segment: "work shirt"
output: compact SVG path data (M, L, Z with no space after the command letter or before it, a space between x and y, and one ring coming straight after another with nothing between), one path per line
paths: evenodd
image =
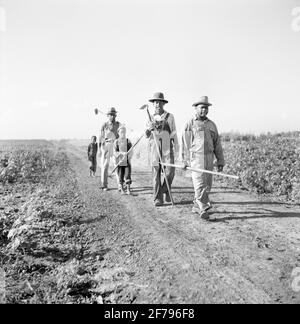
M161 116L160 114L161 121L155 123L155 127L154 131L160 151L162 158L162 162L170 163L171 155L174 157L178 152L179 145L178 144L178 140L177 133L174 116L170 113L165 111ZM146 131L146 135L149 139L149 148L148 148L150 164L153 166L158 166L159 162L159 155L157 151L156 144L155 145L153 134ZM147 125L148 129L150 126L150 121ZM152 118L154 122L156 114Z
M95 157L97 154L98 148L97 143L90 143L88 147L88 157Z
M182 141L181 154L182 160L186 162L190 162L197 156L214 154L216 157L218 166L224 166L225 162L224 161L223 151L219 134L216 126L214 122L208 119L204 120L193 118L185 126L184 131L182 137Z
M129 139L125 138L126 139L122 139L118 138L120 139L115 140L114 145L114 153L116 165L119 164L120 161L122 161L119 166L126 166L131 163L130 162L132 155L133 152L131 151L125 159L123 159L125 153L126 153L132 148L132 144ZM119 153L123 153L120 157Z
M120 122L116 121L114 123L108 122L104 123L101 128L101 131L99 141L99 145L104 145L108 143L114 144L112 143L119 137L118 134L118 130L120 126Z

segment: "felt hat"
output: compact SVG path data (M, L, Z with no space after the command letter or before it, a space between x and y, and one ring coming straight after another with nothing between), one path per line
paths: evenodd
M149 98L149 102L160 101L165 102L163 103L168 103L168 101L164 99L164 94L160 92L156 92L158 93L154 93L153 97L150 100Z
M211 106L213 104L209 103L208 97L206 96L204 96L200 98L201 99L192 105L195 107L197 107L199 105Z
M114 115L114 117L117 113L116 109L113 107L109 108L109 109L107 113L107 115Z

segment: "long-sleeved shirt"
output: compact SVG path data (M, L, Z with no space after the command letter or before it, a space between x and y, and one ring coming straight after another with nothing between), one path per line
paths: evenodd
M223 151L220 138L217 128L214 122L208 119L204 120L199 120L193 117L185 126L184 131L182 136L181 155L182 161L189 162L193 153L214 154L217 159L217 163L220 167L225 165Z

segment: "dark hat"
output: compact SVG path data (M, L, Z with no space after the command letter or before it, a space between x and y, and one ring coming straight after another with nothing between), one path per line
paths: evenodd
M203 105L210 106L213 104L209 103L208 97L206 96L202 96L204 97L201 97L199 101L193 104L194 107L197 107L199 105Z
M149 102L160 101L165 102L163 103L168 103L168 101L164 99L164 94L160 92L156 92L158 93L154 93L153 98L149 99Z
M116 115L117 113L116 109L113 107L109 109L107 113L107 115Z

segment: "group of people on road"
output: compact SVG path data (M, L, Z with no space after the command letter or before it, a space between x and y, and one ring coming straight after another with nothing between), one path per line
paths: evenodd
M174 115L164 109L168 102L164 97L164 93L158 92L149 100L153 105L155 114L150 114L148 109L149 120L146 126L145 135L149 142L149 154L153 177L153 198L155 207L172 202L172 185L175 175L175 161L180 159L182 168L185 169L190 166L195 169L199 169L212 171L214 167L214 160L216 156L218 172L222 172L225 163L219 134L215 123L207 117L211 105L207 96L201 97L199 101L193 104L195 111L194 115L186 124L180 139L181 143L179 144ZM110 108L107 114L109 120L102 125L99 141L99 149L101 153L101 184L104 191L108 191L108 173L110 161L113 157L116 168L116 175L119 191L123 194L130 194L131 173L132 144L126 136L126 127L116 120L117 112L115 108ZM212 174L201 172L192 172L192 177L195 194L193 212L200 214L202 218L208 218L208 210L212 207L209 197L212 185ZM96 159L98 150L96 137L94 135L88 149L88 157L91 162L90 171L91 176L95 175L97 163Z

